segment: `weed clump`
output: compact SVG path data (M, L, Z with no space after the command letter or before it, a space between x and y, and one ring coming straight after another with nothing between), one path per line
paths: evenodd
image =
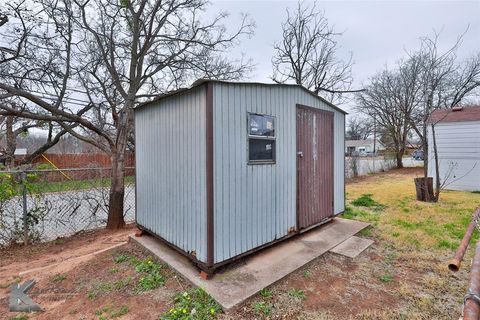
M305 292L303 290L293 289L289 291L288 294L290 297L301 300L305 300L306 298Z
M217 315L221 310L220 306L215 302L211 296L206 293L202 288L195 288L178 294L174 298L174 307L160 317L161 320L198 319L215 319Z
M272 304L268 303L264 301L261 301L253 303L253 308L256 315L261 315L268 316L271 312L272 308Z
M363 194L363 195L356 199L352 201L352 204L355 206L370 207L380 206L378 205L381 205L371 198L372 194Z

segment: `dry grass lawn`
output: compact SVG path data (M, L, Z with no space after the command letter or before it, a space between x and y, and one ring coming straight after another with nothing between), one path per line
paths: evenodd
M469 248L462 269L455 275L448 271L446 264L458 245L474 210L480 203L480 194L464 192L443 192L439 203L422 203L415 200L413 178L421 173L417 169L403 169L357 179L347 182L347 208L343 217L371 222L372 226L361 232L361 236L373 239L375 243L356 258L352 259L332 253L325 254L268 288L228 314L220 313L217 305L201 292L193 288L162 263L151 259L148 254L129 244L105 252L65 272L41 277L31 296L47 308L43 314L16 315L6 311L7 296L1 297L0 319L62 319L240 319L455 319L459 317L463 298L468 282L473 245ZM13 272L19 272L26 261L15 261L18 252L13 249L0 264L0 281L4 275L0 288L7 290L8 282L26 279L12 278ZM70 248L67 242L62 244L50 244L48 251L67 252ZM48 256L45 250L36 250L28 259L37 261ZM87 241L103 241L101 236ZM72 247L76 253L80 248ZM472 242L479 238L476 234Z

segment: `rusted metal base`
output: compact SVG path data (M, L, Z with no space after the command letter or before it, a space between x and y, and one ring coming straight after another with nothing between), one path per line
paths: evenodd
M172 244L155 233L147 228L138 224L137 223L137 227L144 232L145 232L159 240L186 257L191 260L194 265L207 275L207 279L211 279L216 270L228 264L245 257L258 251L264 249L287 239L309 231L317 227L329 222L336 216L332 216L316 224L304 229L288 234L283 237L279 238L255 248L233 257L223 261L214 264L210 266L203 262L199 260L194 256L180 248ZM202 273L199 274L202 276Z
M212 274L208 274L208 273L204 271L200 271L200 273L199 274L202 279L206 280L210 280L212 276Z
M180 248L174 245L168 241L159 236L149 229L141 225L137 224L137 227L143 231L143 232L147 233L178 252L186 257L190 260L192 261L192 263L202 271L206 272L208 274L213 274L213 268L208 266L203 262L199 260L194 256Z

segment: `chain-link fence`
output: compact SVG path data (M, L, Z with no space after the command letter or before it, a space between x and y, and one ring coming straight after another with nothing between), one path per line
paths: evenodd
M49 241L57 238L71 235L81 231L105 227L107 219L110 181L110 168L88 168L86 169L31 170L19 171L0 171L0 247L16 243ZM130 222L134 220L135 212L135 183L134 168L126 168L125 179L124 214L125 221Z

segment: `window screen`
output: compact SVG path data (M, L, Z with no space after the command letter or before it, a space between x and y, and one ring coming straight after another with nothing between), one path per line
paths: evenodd
M259 163L271 163L275 161L275 117L266 115L254 114L248 114L248 159L250 164Z

